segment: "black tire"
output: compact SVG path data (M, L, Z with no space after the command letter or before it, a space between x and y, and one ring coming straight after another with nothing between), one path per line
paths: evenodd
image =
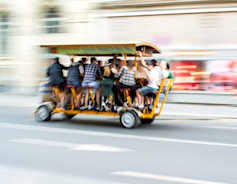
M154 117L151 119L141 119L141 124L151 124L154 120L155 118Z
M137 115L134 111L127 111L123 112L120 116L120 121L121 125L125 128L129 128L129 129L137 127L139 125L140 121L139 117Z
M50 121L51 117L51 112L46 105L44 105L40 106L37 110L37 112L35 114L35 119L40 122L46 121Z
M69 120L73 118L75 115L70 115L64 114L65 118L65 120Z

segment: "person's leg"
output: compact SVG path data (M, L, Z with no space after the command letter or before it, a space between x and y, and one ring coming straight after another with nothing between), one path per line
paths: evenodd
M100 108L100 87L98 87L96 91L96 97L97 107Z
M98 82L94 81L96 82L89 83L91 84L89 85L93 87L93 89L96 89L96 103L98 110L100 107L100 88Z
M78 93L77 98L75 103L76 105L76 107L80 107L80 102L83 91L83 88L81 87L78 88Z
M123 93L123 99L124 97L123 102L124 102L123 105L126 106L129 104L129 99L127 98L130 98L130 103L132 103L131 94L132 86L122 84L121 88L119 89L126 89L126 91L125 90ZM125 97L124 95L125 91L126 93L126 96ZM128 88L130 90L127 90ZM127 94L127 93L128 91L128 94ZM130 95L128 96L127 96L128 95Z
M87 90L86 93L85 97L85 101L84 104L85 102L85 107L88 107L89 94L89 90Z
M134 104L136 94L135 90L136 92L135 86L131 86L131 88L129 89L131 89L129 93L129 94L131 98L131 103Z
M101 96L101 108L103 108L104 109L106 105L106 101L107 97L105 96Z
M138 106L141 106L141 97L142 99L141 94L138 88L136 91L136 94L137 98Z
M144 94L146 97L146 105L150 105L148 104L152 105L153 104L153 100L154 94L151 92L156 91L156 89L151 87L147 86L145 92L144 90Z
M137 94L139 106L139 108L144 108L144 96L150 92L150 90L148 86L146 86L137 90Z
M89 92L89 91L87 88L86 91L84 99L84 107L87 108L88 108ZM88 86L88 83L83 82L81 86L82 86L83 89L85 86ZM81 92L81 96L83 94L84 88ZM84 109L84 108L83 107L83 109Z
M124 93L119 90L119 94L121 99L123 103L125 102L124 97ZM125 85L124 85L121 83L119 83L119 89L123 89L126 88Z
M149 97L150 103L152 106L154 104L154 100L153 96L154 98L153 94L152 97Z
M122 103L119 97L119 90L117 86L118 85L120 84L116 84L114 85L113 86L112 91L114 95L115 100L115 104L118 106L121 106L122 104Z
M59 87L60 91L64 91L63 92L61 96L61 101L60 104L61 102L60 107L63 108L64 108L64 104L65 98L68 92L68 89L66 89L66 84L62 83L64 84L60 84Z
M64 108L64 103L67 92L67 91L68 90L64 89L61 99L61 102L60 107L63 108Z
M80 85L81 87L80 81L68 81L68 85L72 85L76 87L73 89L74 88L69 89L71 90L71 100L73 100L74 106L74 107L78 108L79 107L78 104L77 95L79 91Z
M151 103L151 98L148 96L143 97L145 98L145 105L150 105Z
M140 98L141 100L141 104L139 108L144 108L144 95L141 94L141 98Z

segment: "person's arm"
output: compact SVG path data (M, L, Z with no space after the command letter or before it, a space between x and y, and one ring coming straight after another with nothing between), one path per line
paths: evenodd
M111 72L118 75L119 74L117 70L118 69L112 68L111 67Z
M125 69L124 67L124 65L120 71L119 70L118 76L120 77L123 73Z
M103 77L102 73L99 66L97 64L97 71L99 76L102 77Z
M47 73L46 74L48 78L50 75L50 67L47 68Z
M168 78L169 74L169 71L168 71L164 69L163 68L162 73L164 78Z
M141 65L146 68L148 69L148 67L144 59L143 58L142 54L141 53L140 51L138 55L140 56L141 60Z
M82 74L86 73L85 72L85 69L83 65L79 65L81 75Z
M145 72L147 76L149 81L153 81L154 80L147 69L144 69Z
M62 70L68 70L70 68L65 66L61 64L60 64L62 68Z

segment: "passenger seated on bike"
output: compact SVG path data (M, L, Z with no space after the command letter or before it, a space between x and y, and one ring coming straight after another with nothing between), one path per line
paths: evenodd
M58 87L60 91L64 91L62 97L60 97L61 95L57 97L56 96L55 92L53 89L52 98L62 107L63 100L65 92L66 81L63 75L63 71L61 70L67 70L68 68L59 63L59 58L57 57L51 60L54 62L47 68L47 75L49 78L49 84L52 86L56 86Z
M61 91L63 91L64 87L65 87L66 81L63 75L63 74L62 70L66 70L69 68L67 67L66 67L59 63L59 58L57 57L51 60L54 62L47 68L47 75L49 78L49 84L52 85L58 85Z
M102 60L98 60L98 65L100 69L102 74L104 73L104 66Z
M120 76L119 85L119 93L124 106L127 106L127 104L124 96L123 89L128 89L130 97L131 97L132 101L133 102L134 102L135 96L135 89L136 83L135 79L136 67L134 67L132 61L130 60L127 61L127 66L123 66L118 74L119 78Z
M70 67L69 67L67 79L67 85L70 85L75 86L77 94L77 99L73 99L75 100L74 105L75 103L75 108L77 109L79 108L79 104L77 103L79 103L80 95L79 95L81 90L82 90L81 86L80 77L80 64L78 62L74 62L74 57L72 57L71 59L71 63L72 62ZM62 100L62 107L64 104L64 99L66 95L67 94L65 94ZM69 91L68 89L67 93Z
M106 63L104 67L103 80L102 78L101 87L102 104L102 108L105 108L105 111L107 107L105 101L106 103L106 101L112 93L112 90L114 85L113 78L115 73L117 73L117 71L111 63Z
M116 69L119 69L119 63L120 59L116 58L119 56L116 54L112 56L114 57L108 60L108 62L112 64L111 65L115 66Z
M161 60L160 66L163 73L164 78L168 79L172 79L173 81L173 74L171 70L170 71L170 67L169 63L163 60L162 62ZM172 88L172 87L170 87L170 91ZM173 82L172 82L171 86L172 86Z
M162 73L158 71L156 67L155 69L155 64L153 62L149 61L146 63L145 62L140 52L139 55L141 58L141 63L143 67L148 79L148 83L147 86L137 89L136 92L138 103L138 108L142 110L143 108L144 110L144 100L146 95L154 91L157 91L158 89L157 82L161 79ZM149 100L150 99L145 99L149 101L146 103L150 103Z
M156 67L159 71L160 72L162 72L162 78L169 79L173 79L173 75L171 71L169 70L170 66L167 62L163 60L164 61L161 61L160 65ZM146 95L148 98L146 99L150 105L153 105L153 103L157 95L157 93L152 92ZM168 86L164 85L161 92L159 96L159 100L162 101L165 95L166 89L167 91L167 87ZM161 81L159 81L158 86L160 82ZM171 91L171 86L170 89Z
M102 74L100 68L99 68L97 59L94 57L90 58L91 64L88 64L85 69L85 75L83 80L82 85L83 88L88 87L92 87L90 88L96 89L96 101L97 105L96 109L99 110L100 108L100 88L98 82L96 82L96 78L97 74L101 77L102 77ZM85 105L84 109L87 109L88 107L89 94L87 91L85 99ZM81 94L83 91L82 89L82 91Z
M85 64L88 60L88 58L87 57L83 57L83 59L82 57L80 61L78 61L79 65L79 69L81 77L83 75L84 75L85 68L86 64Z

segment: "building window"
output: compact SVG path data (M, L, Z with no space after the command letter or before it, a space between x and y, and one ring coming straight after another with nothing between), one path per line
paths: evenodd
M46 11L45 20L45 32L49 34L54 33L58 33L62 32L61 23L61 18L57 9L53 8L49 8L47 12Z
M0 55L3 56L7 55L8 44L9 30L9 16L6 14L0 14Z

